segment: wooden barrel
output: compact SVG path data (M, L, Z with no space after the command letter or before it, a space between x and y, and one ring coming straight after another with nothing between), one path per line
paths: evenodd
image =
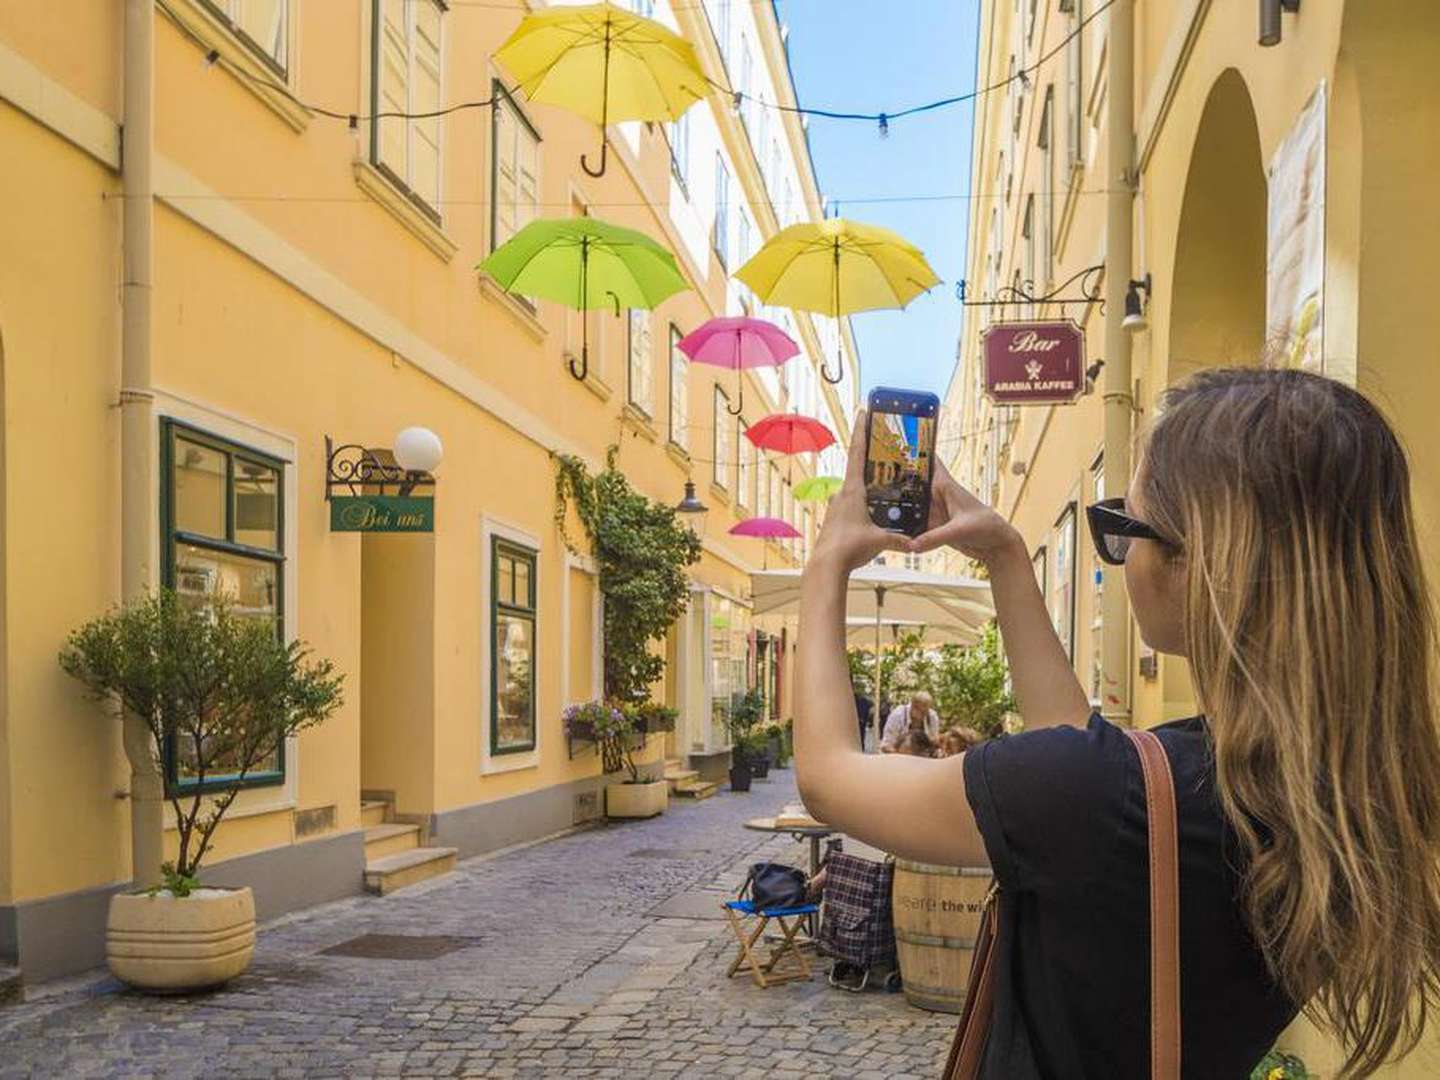
M984 900L992 882L992 872L987 868L953 868L896 860L893 891L893 913L899 965L906 997L911 1004L932 1011L958 1013L962 1010Z

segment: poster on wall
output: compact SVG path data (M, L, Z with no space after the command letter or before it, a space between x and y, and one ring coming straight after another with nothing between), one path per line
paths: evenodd
M1267 343L1276 364L1319 372L1323 370L1324 342L1325 199L1326 191L1325 156L1326 85L1320 83L1273 156L1268 168L1269 188L1267 282Z

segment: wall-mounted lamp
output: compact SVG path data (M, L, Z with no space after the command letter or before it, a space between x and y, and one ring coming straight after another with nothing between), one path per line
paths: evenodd
M1259 31L1258 44L1263 47L1274 47L1282 41L1282 11L1294 14L1300 10L1300 0L1260 0L1259 9Z
M438 436L426 427L411 426L396 434L391 450L368 448L358 444L336 445L329 436L325 437L327 466L326 497L327 502L336 488L346 487L351 496L360 495L363 488L375 488L381 496L387 495L387 487L394 487L400 496L409 496L417 486L433 487L435 480L433 472L443 457L443 446Z
M1125 301L1125 313L1121 327L1132 334L1148 329L1148 320L1145 314L1145 306L1148 302L1151 291L1151 276L1147 273L1142 279L1129 281ZM1142 302L1140 295L1143 290L1146 299Z
M703 537L709 507L698 499L696 494L694 481L686 480L683 499L673 508L688 529L698 538Z
M1084 394L1088 395L1095 391L1097 381L1105 363L1104 359L1096 359L1084 372Z
M432 473L443 457L443 446L438 436L427 427L413 426L404 429L397 434L393 443L393 455L397 464L408 473Z

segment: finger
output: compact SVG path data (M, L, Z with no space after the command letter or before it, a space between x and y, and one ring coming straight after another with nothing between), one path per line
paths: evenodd
M955 544L963 533L963 526L953 520L936 528L926 531L912 541L912 550L917 553L927 552L945 546Z
M938 457L935 461L934 476L934 484L956 496L957 505L951 508L953 510L964 509L982 505L977 497L963 485L957 481Z
M861 489L864 484L864 469L866 449L865 428L867 421L866 411L862 409L857 411L852 429L846 473L844 479L844 486L848 489Z

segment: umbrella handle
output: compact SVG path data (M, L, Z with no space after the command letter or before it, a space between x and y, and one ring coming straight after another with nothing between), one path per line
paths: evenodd
M839 385L844 379L843 363L842 361L841 374L833 378L829 373L827 363L822 362L820 373L823 379L828 383L832 385Z
M584 382L588 374L588 347L582 345L582 352L580 365L577 369L575 360L573 356L568 358L568 365L571 375L578 381Z
M739 376L737 371L737 395L738 401L736 406L732 408L727 403L726 411L729 415L739 417L744 410L743 388L743 376Z
M606 171L608 152L608 140L602 136L602 142L600 150L599 169L593 169L589 163L589 154L584 154L581 158L581 164L584 171L592 177L598 178L603 176Z

